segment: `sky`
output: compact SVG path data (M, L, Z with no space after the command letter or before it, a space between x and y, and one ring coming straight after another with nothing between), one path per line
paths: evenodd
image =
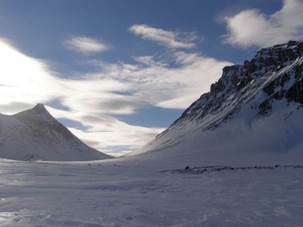
M89 145L103 152L117 156L138 149L151 140L179 117L186 108L202 94L209 91L210 85L220 78L224 66L241 63L246 59L253 57L257 49L292 40L303 40L303 0L214 0L210 1L192 0L89 0L0 0L0 113L11 114L33 107L36 103L43 103L50 112L77 136Z

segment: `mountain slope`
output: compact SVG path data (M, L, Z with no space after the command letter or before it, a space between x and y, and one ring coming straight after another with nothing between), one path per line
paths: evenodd
M301 140L303 133L303 127L301 123L303 119L303 111L302 107L303 101L303 42L290 41L286 44L277 45L269 48L261 49L254 58L249 61L245 61L243 65L228 66L223 69L223 74L219 81L212 85L209 93L204 94L196 101L166 130L153 141L145 146L140 152L153 151L164 151L159 153L169 152L169 156L183 156L194 152L196 159L205 160L209 159L213 161L228 160L250 159L259 155L279 156L284 158L293 156L294 160L302 159L303 155L300 151L303 147Z
M43 160L66 161L87 160L91 160L108 158L108 156L89 147L82 142L54 118L51 116L42 104L38 104L33 109L27 110L11 116L4 115L0 115L0 157L4 158L20 160Z

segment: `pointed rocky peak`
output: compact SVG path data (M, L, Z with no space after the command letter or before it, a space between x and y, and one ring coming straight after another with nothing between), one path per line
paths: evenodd
M26 110L21 112L14 115L14 117L21 119L37 119L35 120L41 119L49 121L53 121L55 120L52 116L48 111L44 105L39 103L31 109Z
M94 160L107 158L111 157L91 148L85 144L49 113L43 104L38 104L32 108L13 115L7 115L4 120L0 118L0 131L1 136L0 151L0 157L19 160L30 160L75 161Z
M43 104L40 103L38 104L31 109L31 111L37 114L49 114L49 113Z

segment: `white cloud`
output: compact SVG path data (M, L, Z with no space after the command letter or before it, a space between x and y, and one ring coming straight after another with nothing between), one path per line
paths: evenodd
M164 129L158 128L148 128L129 125L114 118L109 115L111 113L128 114L134 112L135 98L116 94L116 92L123 92L130 88L128 84L114 79L91 76L75 80L67 79L62 79L54 75L44 62L38 60L25 55L12 46L7 40L0 39L0 61L2 66L0 68L0 109L2 113L11 114L29 108L37 103L46 103L52 100L60 100L69 110L64 111L47 107L54 116L58 118L63 118L82 123L88 130L78 130L74 128L70 128L78 137L102 151L109 149L106 147L123 146L128 146L136 149ZM120 151L123 152L129 151L128 148ZM120 104L117 106L113 105L118 102L119 99Z
M77 51L84 54L90 54L103 52L108 50L109 48L110 50L110 46L101 40L96 39L83 36L78 36L80 37L74 37L65 41L63 43L65 47L72 50Z
M30 57L22 53L14 47L6 40L0 39L0 61L2 65L0 69L0 111L7 114L14 113L39 103L48 103L54 100L59 101L67 110L61 110L47 107L56 118L63 118L81 123L85 129L70 128L78 137L101 151L122 152L133 150L143 145L164 129L162 128L150 128L131 125L121 121L111 115L116 114L131 114L146 105L167 108L185 108L203 93L209 90L210 84L219 78L223 66L230 63L203 56L198 54L179 51L173 51L166 55L133 57L136 61L132 64L122 63L111 64L102 62L99 72L78 77L78 79L62 79L67 77L58 77L53 73L45 62ZM171 60L175 66L171 67Z
M0 60L1 64L0 71L0 82L1 86L0 93L0 105L7 105L12 102L19 103L36 103L40 101L45 101L51 98L51 94L58 90L58 83L56 83L56 79L47 72L50 71L47 67L48 66L41 61L38 61L23 54L11 46L7 40L0 38Z
M85 142L95 148L101 151L106 152L113 155L117 155L124 154L140 147L144 145L153 138L157 134L164 130L163 128L150 128L130 125L115 118L109 115L105 114L95 114L90 111L68 111L60 110L49 107L47 107L51 114L52 114L58 118L64 118L79 122L81 122L84 126L89 128L86 130L82 130L74 128L70 128L71 131ZM119 148L118 152L113 149Z
M182 109L187 107L203 93L208 92L211 84L219 78L223 67L231 64L230 62L222 61L207 57L202 56L198 54L193 54L180 51L177 51L166 57L175 63L176 67L172 67L161 59L156 59L151 56L147 56L136 58L137 64L131 65L123 63L117 64L110 64L106 65L102 64L103 71L99 73L99 77L107 77L123 81L131 85L132 95L141 100L141 104L147 104L164 108L169 108Z
M195 47L196 44L194 42L197 38L195 34L193 33L183 33L170 31L162 30L164 29L155 28L145 24L135 24L129 28L129 32L130 31L136 35L144 39L154 41L166 47L175 49L182 48L189 49Z
M233 45L236 45L244 47L253 46L262 47L276 44L286 42L290 40L299 40L303 39L303 0L284 0L282 8L278 11L271 15L267 15L256 9L251 9L242 11L235 15L225 18L228 32L225 36L225 41Z

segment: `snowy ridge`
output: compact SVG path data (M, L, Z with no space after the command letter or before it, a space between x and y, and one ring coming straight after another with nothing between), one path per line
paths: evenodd
M11 116L4 115L0 115L0 157L4 158L20 160L38 160L69 161L92 160L108 158L108 156L89 147L82 142L54 118L53 118L42 104L38 104L33 109L27 110Z
M272 47L259 50L255 57L249 61L245 61L243 65L237 65L225 67L221 78L211 86L210 92L203 95L196 101L166 130L153 141L145 146L139 153L149 151L168 150L175 154L199 152L196 156L207 157L212 149L219 153L223 151L231 154L245 148L243 154L247 151L251 153L281 151L300 150L301 138L303 134L303 128L297 123L303 120L302 104L303 100L303 42L291 41L286 44L277 45Z

